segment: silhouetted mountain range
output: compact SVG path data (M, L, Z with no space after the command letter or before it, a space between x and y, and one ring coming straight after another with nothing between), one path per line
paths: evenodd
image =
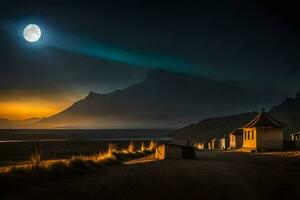
M0 118L0 127L2 126L6 126L11 122L9 120L4 118Z
M300 96L298 95L297 94L296 98L287 98L285 101L278 105L273 107L269 112L272 115L276 117L276 119L280 120L282 122L287 125L285 132L288 133L299 132L300 130Z
M241 127L251 120L257 113L253 112L254 113L245 113L223 117L212 118L208 119L202 120L196 124L192 124L188 126L178 129L171 133L172 136L178 139L188 139L204 141L210 140L212 137L220 138L229 133L233 130L237 128ZM300 97L298 94L296 98L288 98L281 103L271 108L268 113L276 119L288 126L284 129L285 137L288 138L290 133L299 132L300 130Z
M70 107L63 111L39 122L52 127L64 127L115 128L170 128L179 127L208 117L219 116L255 110L262 107L269 107L276 102L280 102L280 98L269 95L254 95L239 87L225 82L212 80L206 78L154 70L148 76L145 80L126 89L112 92L108 94L102 94L91 92L83 99L75 103Z
M23 120L9 120L4 118L0 118L0 128L4 128L8 129L15 128L43 128L42 126L38 126L40 125L36 122L38 122L44 119L45 118L31 118Z

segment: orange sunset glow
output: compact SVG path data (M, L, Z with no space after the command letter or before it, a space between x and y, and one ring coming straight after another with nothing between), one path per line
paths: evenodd
M70 102L67 101L63 102L49 102L40 100L36 100L32 101L26 100L28 101L17 101L1 102L0 105L0 118L6 118L12 120L22 120L35 117L41 118L43 117L47 117L61 111L70 105Z

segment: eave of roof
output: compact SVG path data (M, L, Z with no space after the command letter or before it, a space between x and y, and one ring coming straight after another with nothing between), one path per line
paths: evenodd
M236 129L230 133L228 134L231 135L243 135L243 133L242 129L238 128L240 129Z
M300 135L300 132L296 133L294 133L290 135L296 136Z
M247 124L242 128L246 128L260 127L271 128L281 128L285 126L285 125L280 122L276 120L267 113L265 112L261 112L255 117Z

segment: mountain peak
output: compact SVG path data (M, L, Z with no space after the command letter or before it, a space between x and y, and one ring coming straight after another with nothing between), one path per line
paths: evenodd
M90 98L96 97L102 95L99 93L95 93L97 92L90 91L88 95L86 96L88 97L92 97Z
M255 96L253 96L238 86L234 87L226 83L207 78L160 70L152 70L146 79L125 89L109 93L104 95L92 91L83 99L75 103L70 107L62 112L41 121L63 126L67 123L71 125L78 124L90 125L104 128L111 127L153 127L158 128L173 127L179 127L208 117L221 116L257 109L258 105L263 107L266 102L259 102Z

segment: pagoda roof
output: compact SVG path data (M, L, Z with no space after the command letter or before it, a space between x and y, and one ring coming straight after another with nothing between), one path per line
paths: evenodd
M255 117L247 124L242 128L246 128L261 127L268 128L281 128L285 126L284 124L276 120L267 113L263 111L264 112L261 112Z

